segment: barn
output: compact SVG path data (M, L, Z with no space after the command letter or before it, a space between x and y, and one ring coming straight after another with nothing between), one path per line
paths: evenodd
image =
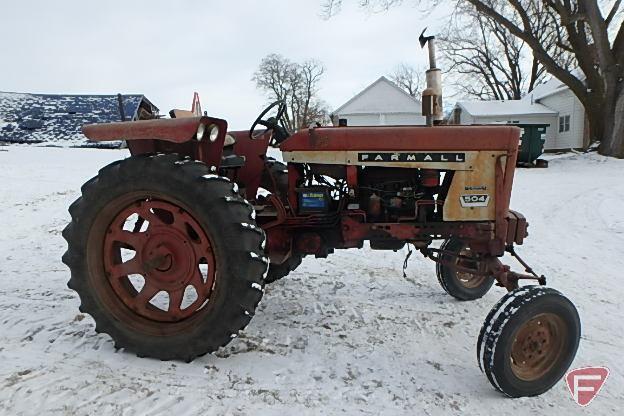
M382 76L333 112L331 121L337 126L339 119L345 119L349 126L408 125L425 125L425 119L422 115L422 106L421 102L404 91L386 77Z
M81 126L85 124L135 120L152 118L158 115L158 109L143 95L75 95L36 94L0 92L0 143L20 143L49 145L67 147L91 147L97 145L88 141L81 131ZM104 144L105 147L119 146L121 142Z

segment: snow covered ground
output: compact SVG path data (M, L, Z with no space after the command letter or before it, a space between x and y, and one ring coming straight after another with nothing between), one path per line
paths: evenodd
M126 151L0 146L0 415L69 414L280 415L344 414L427 415L621 414L624 407L624 308L623 254L624 238L624 162L593 155L568 155L552 159L549 169L518 170L512 207L528 216L530 238L518 251L579 307L583 325L583 339L574 366L606 365L612 372L599 396L584 410L572 401L563 380L542 397L510 400L495 392L477 366L475 344L481 322L504 291L496 287L481 300L463 304L446 296L435 279L433 264L412 256L406 280L400 271L405 253L343 250L325 260L309 258L289 277L269 287L258 312L245 333L220 352L188 364L142 359L115 349L109 336L95 334L92 319L79 313L77 295L65 286L70 274L60 260L66 245L60 234L68 220L67 207L77 196L81 185L107 163L125 156Z

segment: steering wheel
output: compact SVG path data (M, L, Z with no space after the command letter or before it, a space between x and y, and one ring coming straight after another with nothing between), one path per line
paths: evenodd
M268 130L275 129L284 129L279 123L282 119L285 113L287 108L286 104L284 100L278 100L271 104L266 108L262 112L254 122L251 127L249 131L249 137L252 139L256 139L261 136L265 134ZM273 108L278 107L276 117L270 117L265 120L264 118ZM254 134L254 129L259 125L264 126L266 129L260 133Z

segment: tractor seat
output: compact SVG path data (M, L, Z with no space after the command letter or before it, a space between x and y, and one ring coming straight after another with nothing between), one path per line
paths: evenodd
M221 163L221 168L238 168L243 167L246 161L245 156L240 156L234 153L234 146L236 142L235 138L231 134L226 134L223 149L223 153Z
M221 164L220 167L223 168L239 168L244 166L246 160L245 156L241 156L233 154L229 154L231 155L224 155L221 160Z

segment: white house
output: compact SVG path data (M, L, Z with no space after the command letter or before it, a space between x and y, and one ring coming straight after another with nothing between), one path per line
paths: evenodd
M499 124L503 123L518 124L549 124L545 138L545 150L554 150L586 147L588 143L584 108L569 88L554 78L544 83L539 85L530 93L520 100L500 101L459 101L453 111L450 121L456 124Z
M547 128L545 137L545 149L555 149L556 133L553 127L557 121L557 112L541 104L528 101L519 100L503 101L491 100L493 101L459 101L456 105L453 116L453 124L544 124L551 126Z
M337 125L339 119L346 119L348 126L404 125L425 125L425 118L421 115L422 109L421 102L408 94L388 79L383 76L334 111L332 115L332 121Z
M568 87L556 78L552 78L551 80L539 85L530 93L521 100L527 102L536 102L557 111L557 122L552 129L556 134L554 140L551 144L551 148L556 149L583 148L589 146L589 134L587 121L584 107L580 101Z

